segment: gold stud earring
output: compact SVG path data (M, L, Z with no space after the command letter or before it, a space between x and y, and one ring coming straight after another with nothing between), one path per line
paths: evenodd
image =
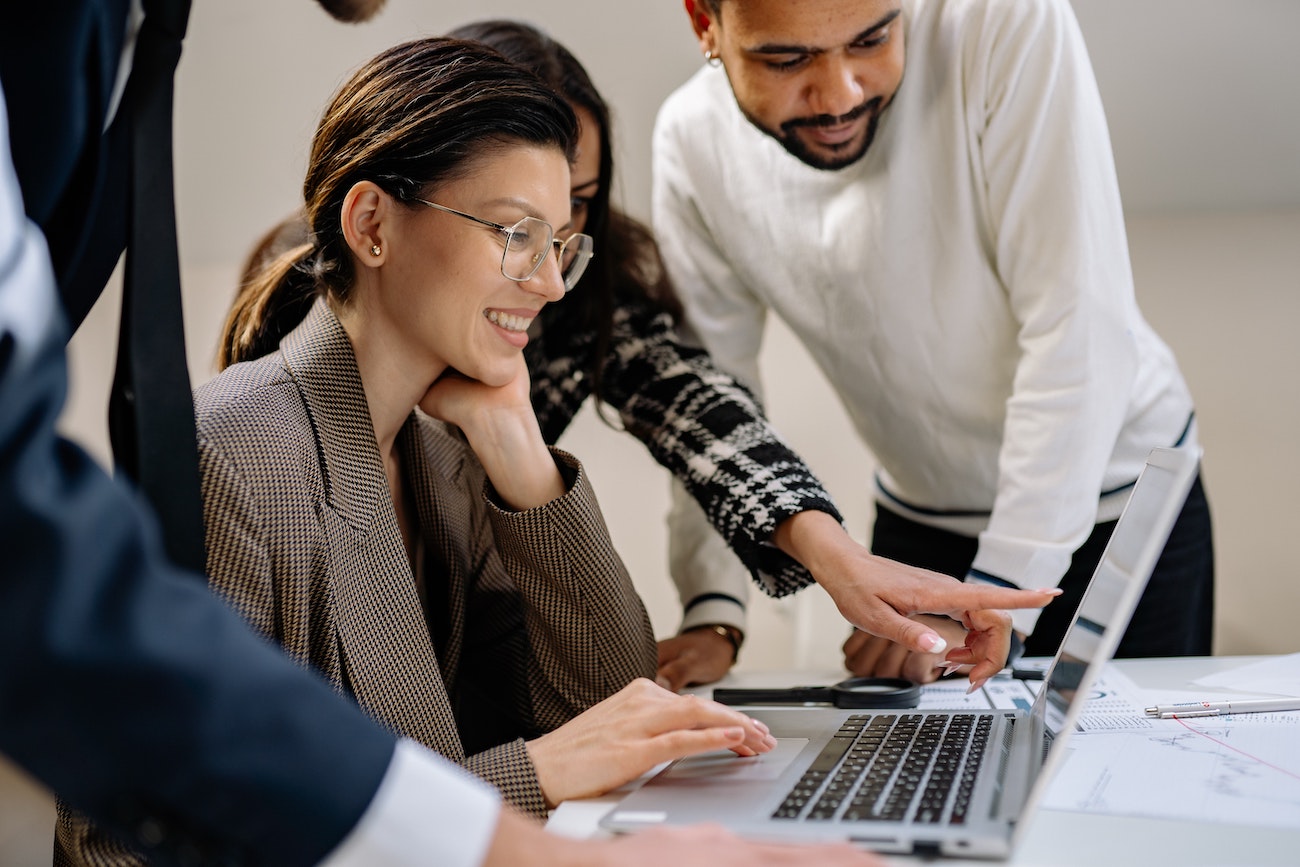
M370 248L370 252L372 256L377 257L382 254L382 248L377 244L373 244Z

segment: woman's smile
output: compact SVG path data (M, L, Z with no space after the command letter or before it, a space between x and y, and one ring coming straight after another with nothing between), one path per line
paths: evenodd
M508 310L489 308L484 311L484 317L491 323L507 342L516 347L522 349L528 342L527 331L538 311L533 310Z

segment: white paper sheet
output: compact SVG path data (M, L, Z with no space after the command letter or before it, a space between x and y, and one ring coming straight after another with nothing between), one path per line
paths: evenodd
M1264 714L1189 720L1154 720L1142 730L1096 731L1074 737L1069 744L1070 755L1049 788L1044 805L1048 808L1118 815L1133 815L1205 822L1300 828L1300 714Z
M1117 815L1133 815L1205 822L1300 828L1300 712L1253 714L1165 721L1144 716L1144 705L1197 699L1187 692L1141 691L1120 670L1108 667L1080 722L1080 731L1068 742L1069 756L1050 785L1044 804L1047 808ZM1227 681L1203 686L1241 685L1231 676ZM1262 692L1257 682L1251 681L1252 690Z
M1238 668L1205 676L1193 682L1199 685L1253 693L1263 693L1273 695L1300 696L1300 652L1244 665Z

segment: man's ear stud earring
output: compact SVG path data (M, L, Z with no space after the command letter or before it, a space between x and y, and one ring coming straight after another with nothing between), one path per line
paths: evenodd
M377 244L373 244L370 248L370 252L372 256L377 257L382 254L382 248Z

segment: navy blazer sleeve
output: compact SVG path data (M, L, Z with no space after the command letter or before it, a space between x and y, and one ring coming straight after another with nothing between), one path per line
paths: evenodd
M54 426L66 393L65 329L43 236L25 215L9 151L9 128L0 92L0 659L0 750L67 799L161 860L233 860L280 865L313 863L325 855L355 825L381 782L395 742L326 685L249 631L237 615L209 592L201 577L180 573L165 561L154 524L138 498L106 476L80 449L57 435Z

